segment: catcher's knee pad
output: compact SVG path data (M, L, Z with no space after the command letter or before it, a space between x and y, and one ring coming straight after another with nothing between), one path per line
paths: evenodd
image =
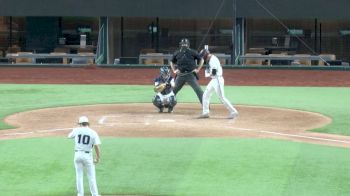
M157 94L153 99L152 101L155 106L159 108L163 107L162 101L161 100L159 96Z
M174 96L170 96L169 101L169 106L174 107L177 103L176 97Z

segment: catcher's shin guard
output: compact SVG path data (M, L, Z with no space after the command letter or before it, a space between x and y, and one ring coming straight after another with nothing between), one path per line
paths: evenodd
M170 96L169 101L169 105L170 107L174 107L177 103L176 97L174 96Z
M173 111L173 109L176 104L177 104L176 97L174 96L170 96L169 99L168 113L174 112Z
M162 112L164 107L160 98L157 94L153 99L152 101L154 106L155 105L158 109L159 107L159 111Z

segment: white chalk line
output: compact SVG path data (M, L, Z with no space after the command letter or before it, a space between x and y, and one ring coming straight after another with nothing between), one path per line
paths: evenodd
M350 141L343 140L331 139L318 137L308 136L297 134L291 134L278 132L270 131L259 130L243 128L235 127L231 127L234 129L246 131L250 131L253 132L269 134L273 135L277 135L290 137L299 138L315 140L324 141L339 143L343 143L350 144Z
M339 143L343 143L350 144L350 141L342 140L332 139L317 137L308 136L296 134L281 133L281 132L268 131L252 129L247 128L233 127L230 126L230 128L232 128L236 130L247 131L255 132L259 133L263 133L267 134L284 136L296 138L300 138L314 140L332 142ZM157 121L160 122L176 122L175 120L171 119L161 119ZM100 120L102 125L105 120L106 118L111 117L119 117L117 116L103 116ZM145 122L145 125L150 125L149 121ZM113 124L112 122L111 124Z
M318 137L308 136L296 134L291 134L272 131L268 131L245 128L235 127L230 126L230 128L237 130L254 132L267 134L284 136L296 138L300 138L314 140L331 142L340 143L350 144L350 141L333 139L324 138ZM50 132L62 131L71 130L75 127L70 127L68 128L63 128L49 129L41 130L26 132L18 132L2 134L2 136L7 136L26 135L38 133L52 133ZM102 125L92 126L95 127L113 126L117 123L112 123L106 124L105 121L108 117L119 117L114 115L115 116L102 116L98 122ZM157 121L161 122L175 122L175 120L171 119L164 119L160 120ZM143 124L147 125L151 125L151 123L147 121Z
M343 143L350 144L350 141L342 140L332 139L317 137L307 136L295 134L290 134L277 132L267 131L260 131L258 132L271 134L278 135L292 137L308 139L314 140L325 141L339 143Z
M102 125L111 126L117 125L117 123L113 122L105 122L109 119L107 118L117 118L122 116L123 115L104 115L98 120L98 124ZM151 119L155 116L153 115L146 115L144 119L144 122L124 122L121 124L143 124L147 126L152 124L149 121L149 119ZM165 123L169 123L176 122L176 120L172 119L159 119L158 122ZM126 118L125 117L125 116L122 117Z
M21 135L26 135L35 133L33 132L16 132L18 133L14 133L2 134L5 136L10 136Z
M58 131L62 131L71 130L75 128L76 127L70 127L68 128L58 128L52 129L40 130L27 132L23 131L25 132L19 132L9 133L1 134L0 136L11 136L22 135L26 135L38 133L49 133ZM96 125L98 126L92 126L95 127L102 127L104 126L100 126Z
M170 123L175 122L176 122L176 120L170 119L161 119L157 121L160 122L172 122Z

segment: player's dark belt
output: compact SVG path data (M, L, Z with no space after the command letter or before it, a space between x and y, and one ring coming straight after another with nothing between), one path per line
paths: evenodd
M90 151L87 151L75 150L75 152L81 152L90 153Z
M184 71L186 72L181 72L177 75L180 76L184 76L190 74L194 73L192 72L194 71Z

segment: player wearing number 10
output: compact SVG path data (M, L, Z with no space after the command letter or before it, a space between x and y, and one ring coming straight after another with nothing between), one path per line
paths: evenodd
M80 127L73 129L71 133L69 133L68 138L74 138L75 142L75 151L74 162L76 173L76 184L77 188L78 196L84 196L83 172L85 168L87 173L89 185L92 196L98 196L98 192L95 173L95 167L94 163L97 164L100 158L100 150L99 146L101 143L100 139L97 133L93 129L89 128L89 119L85 116L81 116L79 119L79 123ZM92 148L94 148L96 154L95 161L93 158Z

